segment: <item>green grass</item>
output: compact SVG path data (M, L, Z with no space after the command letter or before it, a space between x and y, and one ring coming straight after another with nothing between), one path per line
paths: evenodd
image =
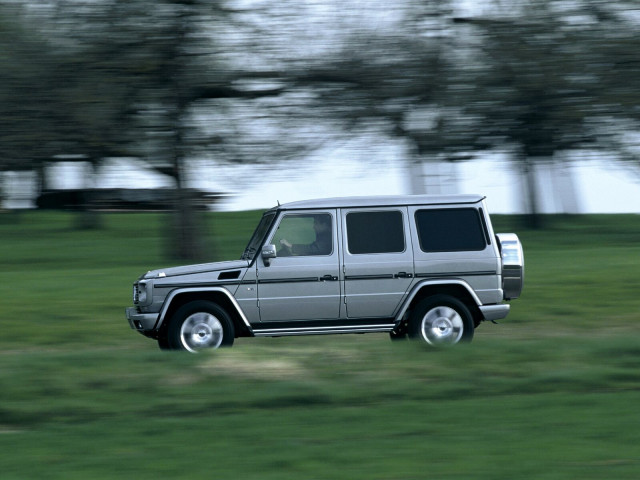
M410 342L391 342L383 334L253 339L238 339L233 348L197 355L161 352L152 341L130 330L123 314L130 302L132 282L146 270L167 266L161 230L167 219L163 214L105 214L103 230L72 231L72 217L65 213L24 212L16 224L6 214L0 215L0 267L3 277L0 287L0 471L3 479L227 478L232 479L515 479L635 479L640 477L640 408L640 216L546 217L544 231L527 231L515 217L495 217L495 231L517 231L525 246L526 282L522 298L513 302L511 315L499 325L481 325L472 344L434 353ZM239 257L260 213L210 214L213 260Z

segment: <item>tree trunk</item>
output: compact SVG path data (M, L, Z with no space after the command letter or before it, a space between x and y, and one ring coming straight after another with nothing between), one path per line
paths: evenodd
M78 212L75 216L74 227L78 230L88 230L99 229L103 226L101 214L97 210L93 191L95 184L95 164L92 159L88 163L89 167L85 176L84 187L82 190L81 201Z
M426 193L426 188L424 174L424 168L423 163L415 160L409 160L407 163L407 167L409 193L413 195L420 195Z
M168 233L169 244L167 246L169 256L177 260L191 262L211 261L212 257L212 252L207 252L205 247L207 235L204 226L203 212L198 211L194 203L193 195L189 189L178 187L175 193L175 209L172 214L174 220L169 223L171 229Z
M450 194L457 193L457 178L456 165L452 162L448 162L437 158L427 160L410 160L407 165L410 194L418 195L423 194Z
M540 214L539 205L537 183L536 161L531 157L523 156L520 162L524 183L524 188L526 197L525 206L526 204L525 221L526 227L533 229L538 229L542 228L542 219Z
M183 151L183 135L182 114L185 108L183 104L178 106L173 121L173 139L174 143L172 152L173 174L176 184L176 189L174 195L173 221L168 223L170 230L166 236L168 240L167 251L169 257L178 260L188 262L198 262L212 259L210 254L205 255L205 232L203 219L195 204L195 197L187 184L185 161Z
M551 180L554 198L556 202L559 213L568 214L577 214L581 213L580 203L578 198L578 194L573 174L572 166L566 161L557 161L552 164L551 169L552 175Z
M185 120L187 116L189 104L188 77L184 74L188 71L188 67L185 56L185 51L189 45L188 34L191 30L195 13L190 2L184 2L176 14L173 35L175 41L171 46L169 53L170 65L167 78L174 102L169 113L169 123L172 133L170 152L172 168L172 175L176 184L176 190L174 196L173 222L168 223L170 230L166 236L168 240L167 251L169 257L186 262L198 262L211 259L211 254L205 255L205 231L201 212L198 212L194 196L187 185L186 174L187 167L185 158L188 150L185 143Z

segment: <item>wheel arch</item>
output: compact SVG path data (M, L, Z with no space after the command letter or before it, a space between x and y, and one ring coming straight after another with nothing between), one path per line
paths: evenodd
M439 280L425 280L416 285L409 294L403 305L396 316L396 325L399 327L406 322L412 311L423 299L436 295L442 294L451 296L458 299L464 303L470 311L473 319L475 327L482 321L483 316L479 308L482 303L467 282L459 279L441 279Z
M236 337L245 336L253 336L253 331L246 317L235 299L229 291L224 288L218 287L213 287L209 288L184 288L173 290L167 297L159 315L157 330L162 332L168 328L169 320L180 307L192 301L201 300L210 301L218 305L226 311L231 318L233 323Z

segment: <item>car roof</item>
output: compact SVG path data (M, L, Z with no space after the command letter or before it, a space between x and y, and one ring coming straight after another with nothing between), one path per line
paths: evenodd
M332 198L314 199L291 202L279 205L273 208L282 210L301 209L342 208L371 207L399 206L412 205L437 205L470 204L481 202L487 197L477 194L453 194L449 195L419 195L371 196L338 197Z

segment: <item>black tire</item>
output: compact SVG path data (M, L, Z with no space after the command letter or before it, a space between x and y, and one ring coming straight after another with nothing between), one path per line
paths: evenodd
M172 317L169 324L167 340L169 348L173 350L184 350L194 353L203 349L213 349L221 347L229 347L233 345L235 335L233 322L225 310L213 302L201 300L188 303L179 308Z
M474 334L474 320L467 306L461 301L449 295L440 294L423 299L417 306L411 316L409 331L410 338L417 339L432 347L440 347L454 345L458 343L471 341Z

